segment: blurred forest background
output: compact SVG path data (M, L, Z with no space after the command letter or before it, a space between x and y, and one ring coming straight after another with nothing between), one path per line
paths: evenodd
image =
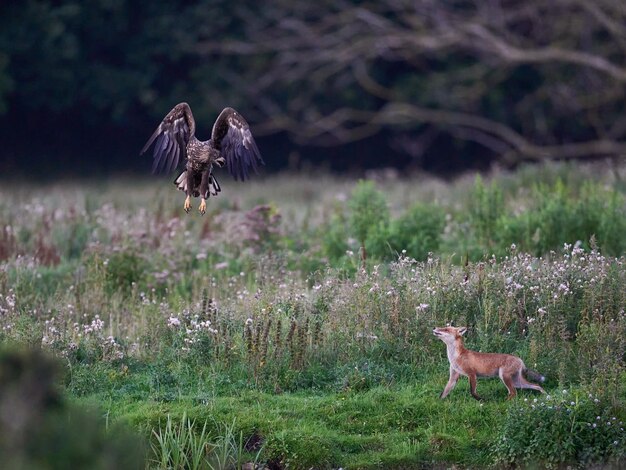
M621 0L425 0L337 1L281 0L269 2L220 0L134 2L129 0L27 0L0 4L0 171L2 175L18 173L92 175L148 171L150 163L137 152L165 113L183 99L191 104L199 124L198 137L208 139L215 115L225 106L235 106L250 122L270 169L299 168L304 164L345 171L381 167L421 169L446 176L465 169L485 169L496 161L508 167L525 160L614 158L626 154L626 4Z

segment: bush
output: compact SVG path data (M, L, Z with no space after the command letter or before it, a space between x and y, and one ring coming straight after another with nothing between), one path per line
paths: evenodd
M0 453L3 459L3 468L46 468L51 469L74 468L141 468L145 457L143 443L139 437L119 425L109 430L97 415L67 403L57 387L59 364L38 350L4 350L0 353L0 407L3 411L0 421Z
M486 187L479 175L476 179L473 191L470 195L469 204L469 216L470 222L474 230L481 245L488 249L492 248L496 242L496 238L499 231L497 226L499 219L503 216L505 207L504 202L504 197L502 191L495 181L489 186Z
M329 223L324 225L321 230L321 240L323 253L327 257L329 261L334 262L344 257L349 247L346 234L347 230L347 221L341 212L332 215Z
M441 208L435 205L415 204L408 209L402 216L392 222L390 232L390 245L397 254L402 252L402 250L406 250L406 255L417 260L426 260L429 252L433 252L437 251L441 242L441 238L445 223L445 214Z
M498 229L501 234L501 244L505 246L516 243L526 250L538 255L557 249L565 243L581 242L585 248L590 248L592 237L596 240L598 247L608 254L621 254L626 247L626 243L622 235L626 229L626 216L624 197L615 191L606 189L595 183L584 184L579 194L576 193L574 188L568 188L560 180L552 186L540 186L534 189L534 204L526 211L520 214L503 217L498 221Z
M140 256L132 252L125 251L123 252L116 252L111 255L106 263L106 280L108 291L112 293L117 291L121 291L125 294L130 294L133 284L138 284L145 279L146 263Z
M494 456L498 463L515 464L521 463L532 464L540 463L547 466L556 465L560 463L587 463L623 459L626 455L626 436L621 419L601 400L590 394L586 396L562 390L557 397L542 397L538 399L520 401L509 407L500 435L493 447Z
M359 243L362 248L366 247L366 240L371 239L377 251L381 250L381 240L380 233L384 233L389 223L389 212L386 201L383 194L376 189L373 181L366 181L360 180L353 190L350 198L348 202L348 206L350 210L349 225L352 233ZM361 254L365 259L365 253Z

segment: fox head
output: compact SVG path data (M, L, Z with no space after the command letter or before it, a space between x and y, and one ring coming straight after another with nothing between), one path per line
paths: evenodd
M461 338L465 333L468 329L465 327L457 327L447 326L449 327L435 328L433 330L433 334L447 344L453 344L457 338Z

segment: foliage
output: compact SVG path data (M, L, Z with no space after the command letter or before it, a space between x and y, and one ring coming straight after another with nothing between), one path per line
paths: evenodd
M585 182L580 189L565 186L559 179L552 187L541 186L535 187L535 202L525 211L512 216L503 216L498 221L497 230L503 241L519 240L521 248L539 254L551 250L561 242L578 243L589 248L592 237L609 254L623 253L625 247L623 239L616 234L626 228L626 213L624 196L618 192L609 190L591 182Z
M143 259L131 251L123 251L125 252L112 253L109 258L103 261L106 271L106 280L108 288L110 292L121 291L129 294L133 286L141 282L145 275L145 264Z
M328 222L322 230L320 235L323 252L327 259L335 261L344 257L349 247L346 235L347 231L347 222L342 211L338 211L338 213L333 214Z
M423 261L427 259L429 253L433 253L439 251L445 224L445 214L439 206L416 203L407 209L407 211L398 218L392 221L391 227L390 244L393 248L396 255L400 253L404 253L408 256L417 260Z
M436 399L447 379L446 349L432 334L433 325L468 325L467 348L513 353L547 377L546 390L567 388L572 394L593 393L617 419L624 420L626 266L623 256L608 255L599 240L610 243L602 224L611 216L619 219L621 193L604 187L611 180L574 184L579 178L538 179L535 189L525 187L517 175L501 175L487 184L465 180L446 186L431 181L360 183L352 196L364 204L347 204L353 183L328 178L325 193L307 192L320 184L307 178L283 177L243 188L235 207L214 205L210 218L185 216L176 200L159 199L159 186L138 186L129 198L114 185L94 194L86 187L46 190L48 197L22 201L8 186L0 199L0 233L11 234L0 241L0 343L36 346L62 359L66 367L65 390L75 399L102 403L112 422L129 421L159 449L153 459L192 459L190 448L214 449L224 456L243 455L247 464L263 444L260 459L276 467L419 467L428 464L486 466L495 458L484 449L507 416L506 390L499 381L479 380L483 406L473 401L463 380L446 401ZM561 223L579 220L598 237L578 244L562 243L536 255L521 248L529 241L520 236L512 247L501 224L517 220L549 220L555 216ZM368 225L366 201L376 199L387 212L386 224ZM365 264L356 253L359 241L347 234L358 219L370 257ZM549 462L548 443L541 441L522 458ZM599 443L589 461L617 458ZM42 244L59 254L56 264L39 255ZM560 210L541 211L554 189ZM469 246L466 263L451 255ZM518 401L536 396L534 391L520 391ZM523 445L498 453L505 460ZM84 238L74 245L70 241L78 233ZM215 423L233 423L229 431ZM579 229L572 224L561 236ZM188 448L175 457L176 446ZM487 209L495 199L498 210ZM314 272L302 267L323 266Z
M195 421L187 417L186 413L183 413L180 423L175 424L171 415L167 415L165 426L156 428L152 432L155 443L152 444L154 456L153 462L161 469L182 468L193 470L209 469L214 470L241 469L244 463L250 463L256 467L262 447L252 456L246 451L241 432L237 437L234 431L234 424L227 424L216 427L218 435L213 437L206 421L198 433ZM245 457L252 457L251 462Z
M348 202L348 206L350 210L349 224L352 234L360 244L361 249L365 249L367 241L371 241L377 245L380 243L380 233L385 231L389 221L389 213L385 199L382 193L378 191L372 181L366 181L360 180L353 190L350 198ZM365 259L365 253L361 255Z
M549 185L541 184L533 186L531 198L526 197L514 210L507 210L507 202L511 205L512 201L505 201L504 194L497 182L492 182L490 186L486 186L478 178L470 201L469 216L470 226L474 229L475 237L483 252L504 254L510 244L515 244L522 250L540 255L556 249L563 243L578 244L590 249L592 240L608 254L622 254L626 248L625 239L617 234L626 229L626 198L619 192L592 181L585 181L581 187L567 186L560 179Z
M549 396L536 399L520 401L508 408L504 423L493 449L497 461L501 463L531 464L540 463L555 468L560 464L566 463L582 465L600 461L622 461L626 456L626 435L623 422L615 414L609 405L591 394L573 393L564 390L553 397Z
M12 146L16 164L39 157L37 166L52 167L48 160L84 162L83 150L62 137L71 125L73 135L81 133L87 143L96 140L109 150L102 155L128 169L127 152L111 152L125 141L128 147L137 145L133 126L146 132L178 101L192 102L199 122L205 122L225 105L235 106L267 133L285 131L301 142L328 145L370 138L371 149L359 146L359 161L367 157L373 165L394 165L394 153L379 154L391 146L404 155L395 161L406 166L408 154L416 165L428 160L431 168L481 166L491 159L503 157L507 164L518 159L573 158L623 154L624 126L615 125L623 116L624 50L613 45L622 40L624 16L620 0L606 0L586 9L572 2L529 1L523 15L514 4L500 4L502 15L493 15L477 1L428 4L395 1L326 3L314 6L304 0L262 8L257 1L239 1L241 8L230 8L226 0L132 2L128 0L82 2L75 0L42 0L27 3L3 2L0 25L0 110L5 113L5 147ZM344 167L354 164L353 152L333 152L333 165L342 155ZM33 145L46 151L40 157L32 150ZM406 22L414 17L424 21Z
M482 245L490 249L494 246L498 232L497 222L504 214L505 209L503 192L495 181L489 185L485 185L479 175L477 176L473 192L470 197L469 217L478 239Z
M59 364L40 351L23 349L10 350L5 347L0 354L0 407L3 411L0 421L0 450L5 468L41 468L60 469L69 467L110 468L132 469L140 467L145 457L141 439L124 426L117 424L109 427L94 413L68 403L62 395L58 385Z

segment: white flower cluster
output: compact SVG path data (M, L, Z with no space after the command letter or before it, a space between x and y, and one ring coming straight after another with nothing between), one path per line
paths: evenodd
M182 351L189 351L191 346L199 342L203 335L217 335L218 330L213 327L210 320L201 318L200 315L196 314L192 315L187 309L177 316L170 315L167 320L167 326L171 329L175 330L182 335L183 342Z
M44 322L44 328L42 338L42 346L45 347L53 348L59 344L63 340L61 329L57 327L55 318L54 317Z
M0 316L8 315L12 315L16 313L16 297L15 293L12 288L4 295L0 294Z
M85 336L88 336L94 333L97 333L102 331L104 327L104 323L97 314L94 319L88 324L82 326L82 331ZM75 329L78 328L78 324L75 324Z

